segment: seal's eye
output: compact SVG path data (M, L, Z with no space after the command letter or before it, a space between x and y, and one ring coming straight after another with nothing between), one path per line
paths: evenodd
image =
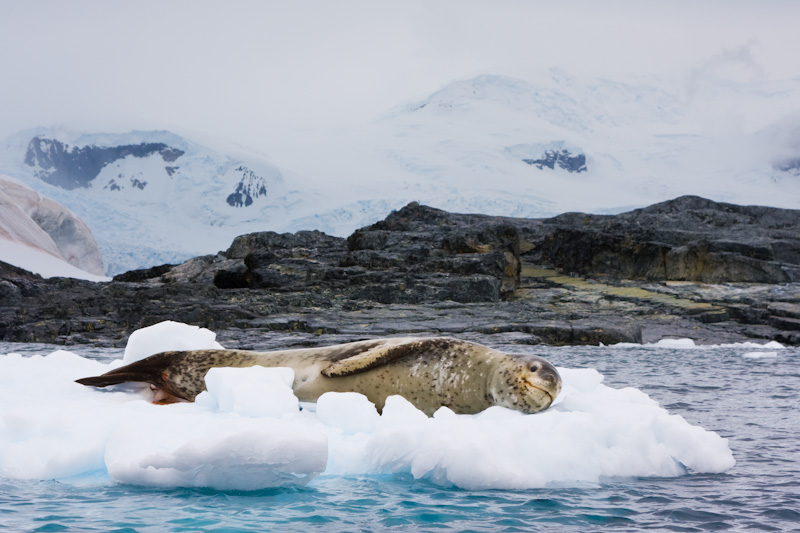
M535 373L536 372L539 370L539 366L536 364L532 364L530 368L531 371Z

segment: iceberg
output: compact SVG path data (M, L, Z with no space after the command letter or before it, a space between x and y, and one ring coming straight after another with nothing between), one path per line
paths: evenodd
M522 489L601 482L610 477L670 476L724 472L736 464L726 439L668 412L640 390L630 387L616 389L603 384L603 376L594 369L559 368L564 384L562 392L547 411L530 415L496 406L474 415L458 415L443 406L430 418L400 396L390 397L381 415L364 396L354 393L326 393L314 404L301 404L292 392L293 371L285 368L215 368L206 375L207 390L195 402L156 406L150 402L152 394L146 385L99 390L74 383L76 378L103 373L122 362L103 363L61 350L28 358L15 353L0 356L0 478L73 480L89 475L111 482L160 487L206 487L221 490L254 490L307 484L319 476L409 475L428 482L467 489ZM213 332L170 321L133 333L125 358L142 357L157 349L216 346Z

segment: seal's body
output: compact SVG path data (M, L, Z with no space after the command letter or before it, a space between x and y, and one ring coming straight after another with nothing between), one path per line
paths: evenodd
M154 400L191 401L205 389L204 375L213 367L245 367L258 365L266 367L290 367L295 371L294 392L300 401L315 402L324 392L357 392L363 394L381 411L388 396L401 395L428 415L445 405L457 413L476 413L496 404L529 413L537 412L548 407L561 390L561 379L556 369L547 361L537 356L511 355L475 343L449 338L433 338L392 338L357 342L327 347L263 352L236 350L203 350L160 353L96 377L77 380L81 384L101 387L130 381L149 382L157 392Z

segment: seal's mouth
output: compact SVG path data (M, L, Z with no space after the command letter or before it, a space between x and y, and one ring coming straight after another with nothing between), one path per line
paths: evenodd
M526 379L525 381L529 387L536 389L541 392L547 395L548 399L547 406L551 405L555 399L555 395L552 390L551 390L531 381L532 380Z

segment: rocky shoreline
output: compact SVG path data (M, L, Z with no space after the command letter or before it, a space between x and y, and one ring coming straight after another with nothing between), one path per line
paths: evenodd
M226 251L181 263L128 272L105 284L60 278L45 279L7 264L0 264L0 341L123 346L132 331L167 319L212 328L222 343L231 348L268 349L289 344L310 345L400 334L449 335L485 341L486 336L501 336L506 343L562 345L657 341L662 338L688 337L700 344L774 340L789 345L800 345L800 211L718 203L696 197L684 197L619 215L564 214L550 219L526 219L449 213L413 203L345 239L310 230L294 234L256 233L238 237Z

